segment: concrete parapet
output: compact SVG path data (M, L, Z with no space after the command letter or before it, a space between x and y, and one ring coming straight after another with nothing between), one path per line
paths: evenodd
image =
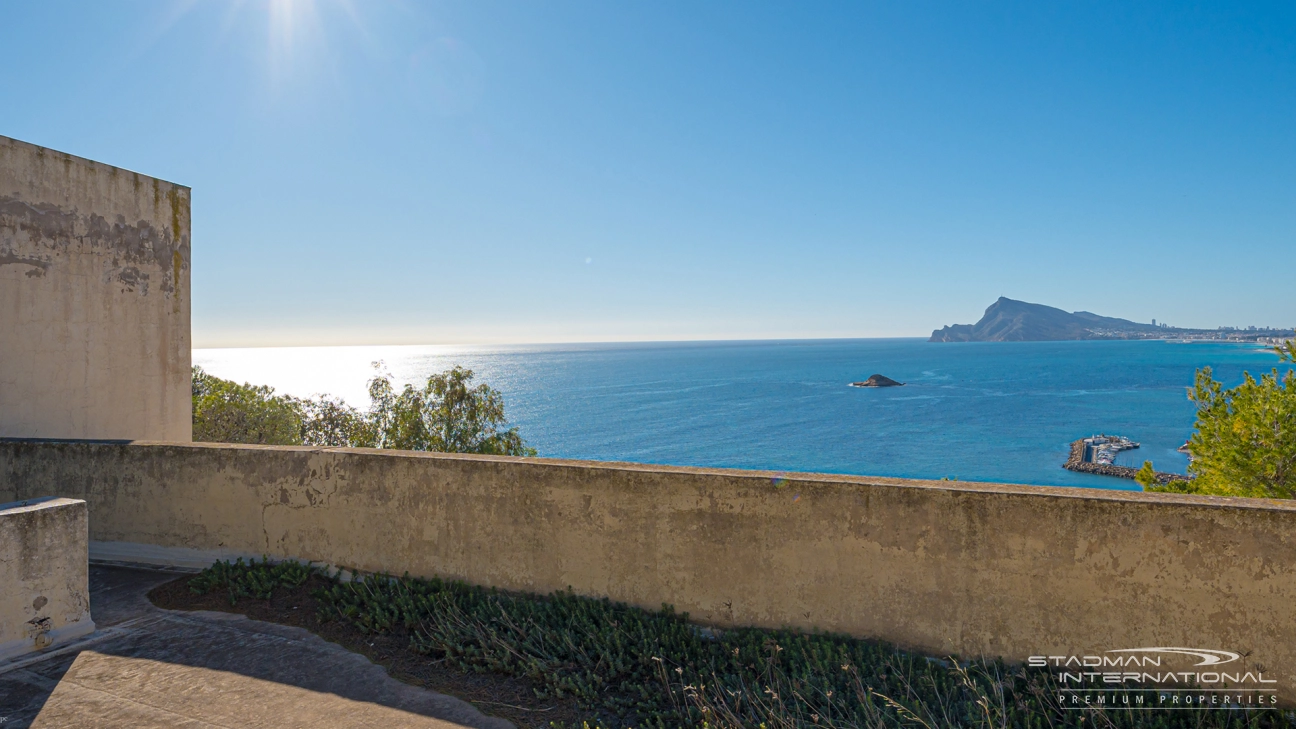
M1296 689L1296 502L1086 489L692 468L357 449L192 444L0 441L0 500L60 491L89 502L92 535L101 553L120 560L196 564L217 554L295 558L363 571L451 578L504 589L543 593L567 589L650 608L668 603L704 625L818 629L884 640L931 655L992 656L1020 662L1032 656L1109 656L1114 651L1172 646L1234 652L1239 670L1262 671L1289 704Z
M0 504L0 662L65 642L94 631L95 627L90 614L88 574L88 520L86 501L51 497Z

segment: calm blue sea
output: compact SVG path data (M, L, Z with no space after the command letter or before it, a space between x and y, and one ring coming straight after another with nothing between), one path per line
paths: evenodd
M1060 468L1072 439L1100 432L1125 435L1143 443L1141 449L1125 453L1119 463L1136 466L1149 458L1159 470L1184 472L1187 459L1174 450L1191 434L1194 410L1185 393L1197 367L1210 365L1229 386L1239 381L1243 371L1267 371L1279 363L1270 351L1253 345L1167 342L930 343L917 339L550 345L498 347L351 347L194 350L194 362L218 376L272 386L300 397L328 391L362 408L367 405L364 386L374 360L382 360L397 380L414 381L459 363L505 394L509 418L542 456L686 465L1136 489L1133 482L1068 472ZM902 388L862 389L847 386L877 372L909 384Z

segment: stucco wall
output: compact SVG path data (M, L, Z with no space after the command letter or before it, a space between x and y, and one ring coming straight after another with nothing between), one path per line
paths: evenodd
M0 505L0 661L52 646L92 632L95 627L90 614L88 579L88 521L85 501L62 498L48 498Z
M1059 488L937 482L800 474L778 481L769 473L534 459L263 446L0 442L0 500L57 492L89 502L92 539L142 549L198 550L203 560L221 553L289 557L372 571L455 577L479 584L541 593L566 588L653 608L667 602L705 624L812 627L887 640L934 654L989 655L1021 660L1030 655L1089 655L1101 650L1183 645L1248 653L1248 666L1258 665L1288 693L1296 686L1296 505L1285 502Z
M0 436L191 440L190 369L190 189L181 186L0 136Z

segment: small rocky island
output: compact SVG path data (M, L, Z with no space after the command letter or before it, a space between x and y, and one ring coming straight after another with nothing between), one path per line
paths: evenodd
M851 382L851 387L890 387L901 386L905 384L894 380L880 374L873 374L866 381Z

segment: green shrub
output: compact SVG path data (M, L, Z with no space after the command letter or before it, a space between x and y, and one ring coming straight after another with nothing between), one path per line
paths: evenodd
M539 697L572 697L590 714L589 725L610 729L662 727L748 728L965 727L1075 728L1084 727L1292 727L1290 716L1274 711L1063 709L1058 703L1058 686L1049 671L1006 666L1000 662L941 660L902 651L891 645L839 635L748 628L718 631L697 627L665 605L655 612L562 592L543 597L505 593L451 581L371 576L362 580L332 583L317 592L322 618L342 621L365 633L408 635L411 649L467 672L489 672L530 679ZM227 589L251 596L270 595L278 573L305 580L306 568L241 562L214 564L195 590Z
M259 562L253 560L247 564L239 557L235 562L219 561L190 580L188 586L194 594L205 594L224 591L228 594L231 605L236 605L239 598L246 597L267 600L272 597L276 588L292 589L305 583L310 576L319 570L293 561L273 563L264 558Z

